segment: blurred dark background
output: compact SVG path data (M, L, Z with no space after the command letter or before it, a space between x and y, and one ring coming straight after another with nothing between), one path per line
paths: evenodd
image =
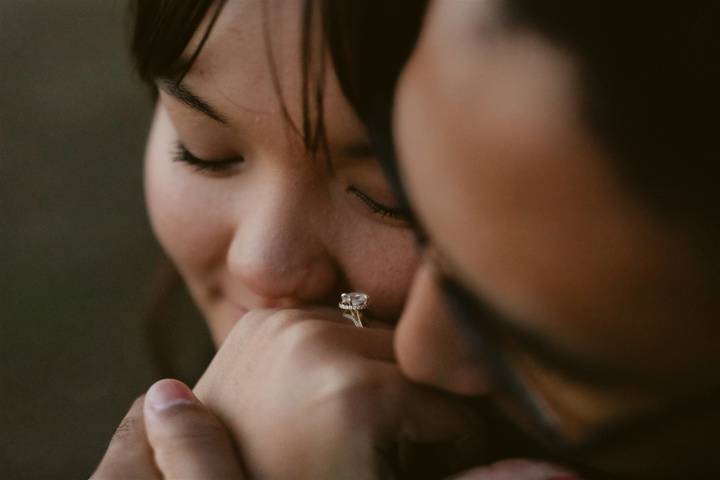
M150 93L133 76L127 51L127 19L125 1L67 0L2 0L0 4L0 301L0 479L87 478L104 450L113 430L134 398L157 377L147 351L144 324L160 253L145 218L142 191L142 151L151 111Z

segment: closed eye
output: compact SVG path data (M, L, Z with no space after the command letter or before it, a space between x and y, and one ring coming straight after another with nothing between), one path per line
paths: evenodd
M184 163L192 167L199 172L208 172L215 173L228 171L240 164L244 162L244 158L240 156L218 159L201 159L190 152L182 143L178 141L173 152L173 160Z
M369 207L373 214L376 214L382 217L386 217L405 222L409 219L404 209L400 208L392 207L387 206L373 199L369 196L352 185L346 188L346 192L353 194Z

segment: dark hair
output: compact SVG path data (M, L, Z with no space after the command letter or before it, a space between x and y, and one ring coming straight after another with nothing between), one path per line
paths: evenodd
M561 47L569 50L579 64L583 92L585 121L603 145L616 160L614 166L620 178L658 211L677 221L715 229L718 201L716 193L720 156L717 115L720 110L717 92L720 81L720 3L710 0L696 0L684 2L594 2L507 0L507 11L513 22L530 27Z
M401 207L418 235L422 234L405 193L396 166L391 124L394 92L400 74L413 50L420 32L428 0L348 0L344 1L324 0L322 4L322 14L326 41L341 89L367 130L372 145L398 198Z
M720 160L717 117L720 107L716 93L720 81L720 3L710 0L679 2L603 2L505 0L500 2L503 15L511 28L530 29L571 54L579 66L585 122L600 144L614 160L611 166L628 189L658 215L716 238L718 201L716 193L720 170L716 165ZM377 136L389 138L389 122L392 96L398 76L414 45L426 4L425 0L394 2L371 0L341 2L326 0L333 23L327 27L330 47L341 85L360 117Z
M131 0L132 29L131 52L136 71L142 80L155 90L155 79L164 78L180 83L191 68L202 49L227 0L176 0L172 2L161 0ZM295 124L283 99L283 94L273 55L269 22L271 13L266 2L262 2L263 16L263 33L265 41L265 52L269 60L270 70L273 87L280 100L281 111L292 131L301 137L308 153L316 154L321 151L327 155L326 133L323 114L326 56L324 50L324 34L322 30L324 23L316 18L320 12L307 0L303 7L301 48L298 67L302 74L301 96L302 106L301 127ZM197 31L203 19L209 16L210 20L197 47L188 59L183 59L182 54ZM320 31L314 31L311 26L321 26Z
M132 18L132 28L131 51L136 70L142 80L152 85L157 76L173 76L187 72L173 71L178 68L178 60L213 4L216 0L177 0L170 2L159 0L131 0L130 7ZM206 36L210 31L210 27L206 30Z

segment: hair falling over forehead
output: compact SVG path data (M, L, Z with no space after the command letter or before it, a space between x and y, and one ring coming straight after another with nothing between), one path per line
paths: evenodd
M225 1L207 0L131 0L130 9L133 19L131 51L137 72L145 82L152 83L158 77L174 77L181 74L179 62L182 54L212 6L217 3L218 13ZM208 27L207 36L211 27Z
M332 64L343 93L368 131L369 139L399 199L400 207L411 222L415 223L395 166L393 145L391 137L391 112L394 87L400 72L411 52L418 36L427 0L302 0L300 51L298 66L301 76L301 122L299 126L292 119L285 101L274 57L270 19L277 4L270 0L262 0L264 43L273 87L280 101L280 108L289 128L301 138L306 150L313 155L320 153L325 157L329 170L332 166L327 143L324 112L324 93L328 65ZM156 91L155 81L159 78L180 82L198 56L227 0L130 0L133 22L131 50L136 70L141 78ZM192 38L199 34L203 37L189 58L182 57Z
M131 0L131 13L133 20L131 50L136 70L141 79L154 88L157 78L170 79L179 84L198 58L217 20L228 0ZM272 85L280 101L281 112L291 130L301 137L307 151L315 155L321 151L328 157L323 111L327 58L325 44L324 23L320 18L321 10L314 0L303 0L301 22L300 55L298 65L302 80L301 89L302 115L300 127L291 117L283 93L274 57L270 19L273 14L270 1L263 0L261 4L263 19L263 40L270 70ZM199 43L188 58L182 56L195 35L201 35Z

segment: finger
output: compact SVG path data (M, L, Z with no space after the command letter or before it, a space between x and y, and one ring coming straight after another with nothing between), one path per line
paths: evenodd
M343 355L359 355L366 359L394 363L396 362L393 337L392 331L372 328L358 328L352 325L339 325L335 326L317 325L318 331L313 333L313 325L307 325L299 328L308 328L307 335L317 337L310 339L325 347L331 346Z
M190 389L179 381L166 379L156 382L148 391L144 405L145 425L156 463L165 479L245 479L240 464L239 457L225 428L215 416L197 400Z
M155 465L152 452L146 435L143 414L144 397L139 397L135 401L115 432L106 452L91 480L118 480L131 478L142 480L159 480L161 476Z
M384 432L383 437L397 439L397 465L405 478L443 478L451 472L470 466L485 454L487 448L486 427L483 416L460 398L428 387L412 383L403 378L388 382L392 391L380 402L376 402L373 408L378 409L383 418L381 428ZM402 373L394 365L387 364L377 367L386 369L387 378L402 377Z
M432 443L448 440L465 438L470 433L481 431L485 428L484 416L464 398L427 386L415 383L407 379L397 365L380 361L373 361L370 368L361 369L352 381L352 390L340 392L341 412L352 412L351 416L359 426L368 423L381 434L398 435L419 443Z
M300 309L287 309L286 312L297 320L321 320L355 327L351 318L344 316L347 312L337 308L316 306L314 307L308 307ZM363 326L367 329L376 329L391 330L395 328L395 323L385 320L380 320L374 317L367 311L363 311L361 314ZM276 309L274 310L265 310L266 315L281 311Z
M452 477L452 480L580 480L580 477L563 468L543 462L521 459L514 459L512 460L506 460L487 466L477 468Z
M342 318L338 310L318 307L316 308L273 310L256 310L247 314L231 332L224 343L233 346L233 350L243 349L249 338L258 338L249 335L249 331L256 334L263 330L273 336L281 334L287 335L285 338L302 349L314 345L323 347L334 346L337 350L351 355L358 354L368 359L395 362L393 343L393 331L388 329L355 327L350 320Z

